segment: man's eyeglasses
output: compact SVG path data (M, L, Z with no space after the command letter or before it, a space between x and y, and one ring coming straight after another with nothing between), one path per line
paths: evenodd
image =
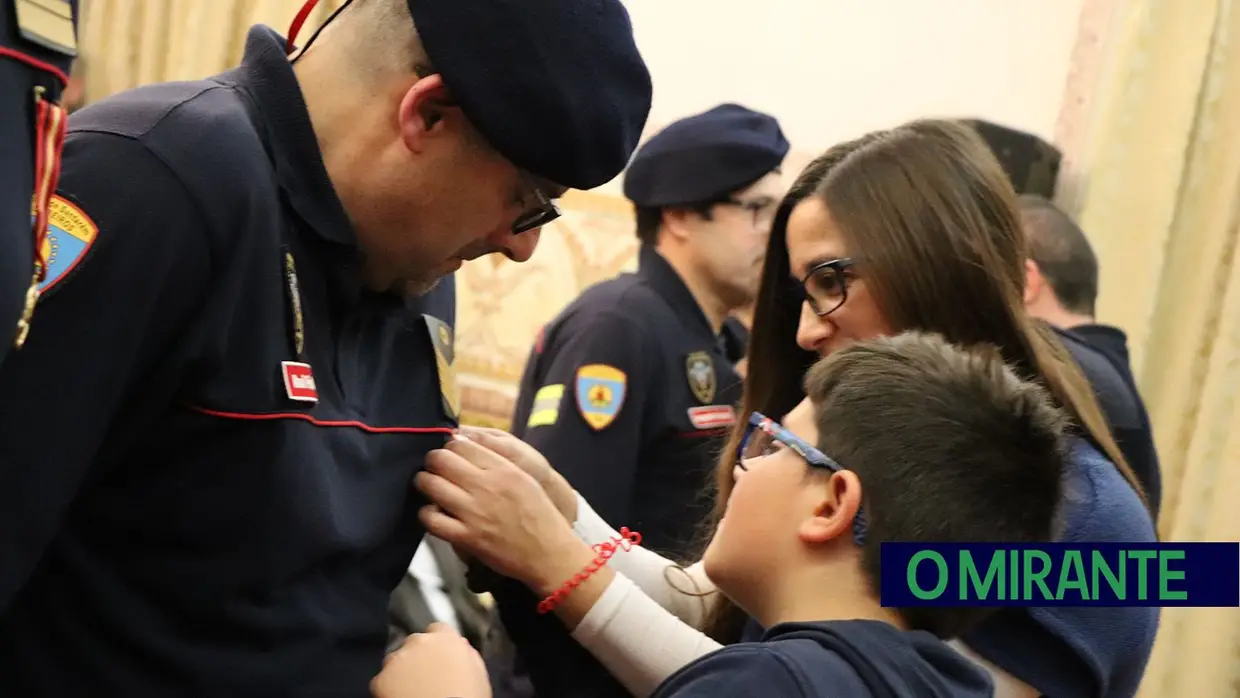
M734 206L752 215L752 223L755 229L769 228L776 212L776 202L770 199L765 200L745 201L733 198L728 198L715 202L715 205Z
M738 447L736 455L736 464L743 470L748 470L746 461L771 455L782 447L790 449L807 462L812 467L825 469L831 472L840 472L846 469L837 462L800 438L778 423L756 411L749 415L745 433ZM867 523L863 511L859 509L853 521L853 542L859 547L864 545Z
M561 210L553 199L545 192L543 187L534 182L532 177L522 173L521 178L527 191L531 193L534 203L521 213L513 223L511 228L513 234L518 234L547 225L561 216ZM523 195L522 200L528 200Z
M825 317L840 307L847 299L848 289L852 279L848 271L854 267L853 258L839 258L814 265L798 282L803 297L817 316Z

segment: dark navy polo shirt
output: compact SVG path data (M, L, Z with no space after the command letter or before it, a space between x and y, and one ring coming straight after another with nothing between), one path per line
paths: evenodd
M607 521L642 533L644 546L683 559L694 555L714 501L711 492L718 457L741 395L741 380L699 305L674 269L651 247L642 247L638 271L592 286L544 328L524 372L513 425L514 432L542 452ZM540 697L624 695L623 690L590 655L574 643L556 617L535 615L538 599L515 584L502 583L495 594L505 626Z
M58 99L65 86L53 74L6 55L0 54L0 135L0 217L0 363L13 349L18 320L24 308L24 299L33 279L34 239L30 215L35 173L34 142L35 105L34 92L36 87L44 88L49 99ZM0 47L15 51L67 73L74 59L69 53L51 48L23 35L19 28L14 2L1 2L0 7ZM71 7L76 26L76 0Z
M162 84L129 91L76 113L66 146L60 194L78 227L98 231L75 265L42 300L28 345L0 368L0 528L13 533L0 538L0 696L368 696L368 680L380 669L386 638L386 605L423 535L410 482L429 449L440 447L455 424L451 374L451 330L423 312L422 303L363 291L352 228L327 176L281 37L262 27L251 30L241 68L205 81ZM318 403L290 399L311 389L304 376L286 376L284 362L309 364Z

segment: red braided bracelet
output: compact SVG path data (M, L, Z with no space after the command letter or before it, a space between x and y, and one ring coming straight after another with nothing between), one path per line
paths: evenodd
M642 539L641 534L624 527L619 530L619 537L592 546L597 556L582 571L577 573L552 594L541 601L536 609L541 615L552 611L575 589L603 566L613 556L619 551L627 551L636 545L640 545Z

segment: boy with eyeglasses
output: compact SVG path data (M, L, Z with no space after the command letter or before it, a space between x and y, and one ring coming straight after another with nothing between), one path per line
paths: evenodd
M992 696L991 677L943 642L969 629L993 611L966 607L885 608L878 599L882 542L1039 542L1051 540L1064 461L1063 417L1040 387L1019 379L994 350L957 348L932 335L908 334L856 344L819 362L806 377L807 399L786 416L782 425L760 414L751 415L726 512L703 559L705 572L720 591L768 629L760 642L736 644L704 656L671 676L655 691L655 698L720 698L757 695L781 697L858 696L926 698ZM419 698L417 687L392 681L402 662L445 644L424 638L407 646L374 685L381 698Z

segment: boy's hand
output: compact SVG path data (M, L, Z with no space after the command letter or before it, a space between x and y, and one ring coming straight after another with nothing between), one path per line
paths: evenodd
M442 698L449 696L456 698L491 698L492 693L485 665L479 653L462 637L447 624L435 623L430 626L427 633L411 635L402 647L389 655L385 660L383 670L371 681L371 690L375 698Z

